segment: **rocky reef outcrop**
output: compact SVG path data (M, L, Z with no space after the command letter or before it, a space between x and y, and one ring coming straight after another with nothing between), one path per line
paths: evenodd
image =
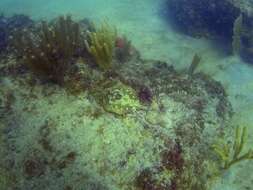
M230 52L230 54L239 54L242 58L252 64L253 57L252 50L253 44L252 42L253 36L252 32L253 26L252 20L253 16L252 12L253 8L253 4L251 1L243 0L239 1L227 0L215 1L217 0L201 0L197 1L191 0L167 0L166 3L165 9L163 9L164 17L166 19L176 28L182 32L186 34L197 38L202 37L213 40L217 43L221 45L226 47L225 52Z
M96 60L82 53L82 59L71 59L71 64L64 76L64 83L54 83L43 80L26 67L26 63L17 59L10 53L1 61L0 74L0 104L1 134L0 139L2 155L0 165L0 187L23 190L29 189L34 190L54 189L121 190L137 189L146 190L206 190L211 187L215 179L219 178L222 171L220 158L211 146L233 133L233 126L230 122L233 114L233 110L223 86L204 73L187 72L177 72L171 64L155 60L141 60L140 53L123 37L116 45L115 49L120 50L120 57L113 55L108 69L100 69L96 64ZM122 60L122 55L128 56Z

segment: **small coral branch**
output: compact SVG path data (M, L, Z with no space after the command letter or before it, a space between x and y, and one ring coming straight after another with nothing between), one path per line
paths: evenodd
M196 70L199 65L201 61L201 58L198 54L194 54L192 61L188 70L188 74L189 76L193 76L194 75L194 71Z
M234 55L238 55L240 52L242 44L241 39L243 31L243 17L241 13L236 19L234 22L233 30L232 43L232 47L233 53Z
M220 158L222 162L222 169L226 170L230 168L233 165L239 162L244 160L248 160L253 159L253 150L251 149L246 152L247 153L242 154L243 149L247 140L247 128L245 127L242 128L238 127L236 129L235 135L234 142L232 147L229 146L228 143L217 144L213 146L214 150L216 153Z
M88 32L89 40L90 41L85 41L86 47L90 54L93 56L98 67L104 70L111 68L112 60L113 56L113 52L115 45L116 35L117 33L115 28L110 26L107 22L103 22L99 28L96 28L95 32Z

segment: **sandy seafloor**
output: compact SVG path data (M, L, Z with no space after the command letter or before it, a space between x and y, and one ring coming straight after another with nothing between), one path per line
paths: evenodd
M249 130L249 138L248 143L252 148L253 142L253 72L253 65L242 62L238 57L225 55L205 39L196 39L174 32L167 23L162 20L159 14L162 2L158 0L157 1L151 0L76 0L72 1L68 0L35 0L0 0L0 10L6 14L21 13L27 14L36 19L46 19L58 16L60 14L70 13L76 19L87 17L98 21L104 18L108 18L111 22L115 24L120 34L125 34L132 42L141 53L142 57L148 59L154 59L166 61L172 63L176 69L182 69L187 67L191 61L194 54L197 53L202 56L202 61L199 70L203 71L222 83L225 87L236 114L235 122L239 125L247 126ZM248 171L249 165L252 170L253 161L243 161L239 167L232 168L229 175L224 177L222 183L216 185L215 189L237 190L241 189L240 185L253 183L247 180L249 175L253 173ZM253 189L252 185L249 189Z

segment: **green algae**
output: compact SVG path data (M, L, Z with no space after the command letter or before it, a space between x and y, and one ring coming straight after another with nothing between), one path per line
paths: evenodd
M11 181L11 176L8 171L7 171L4 169L0 167L0 189L8 189L10 187Z

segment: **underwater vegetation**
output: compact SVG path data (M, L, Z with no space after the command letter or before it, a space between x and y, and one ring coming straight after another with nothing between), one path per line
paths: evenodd
M241 48L242 44L241 39L243 31L242 32L243 28L242 30L243 22L243 17L241 13L236 19L234 22L233 30L232 43L232 50L234 55L240 55Z
M248 137L247 128L245 127L237 127L235 133L235 137L234 137L232 146L229 146L229 143L225 142L218 144L213 145L214 150L220 158L222 163L222 169L226 170L228 169L235 164L244 160L248 160L253 159L253 150L249 149L246 153L242 153L245 146L245 144L247 141L247 135Z
M64 84L65 77L68 75L70 77L68 72L74 67L77 60L81 58L85 64L91 63L91 57L94 57L94 65L95 65L102 70L106 70L112 68L112 60L114 53L116 35L116 29L112 27L106 22L102 23L100 27L86 26L92 24L84 20L79 22L75 21L69 16L61 16L51 22L42 21L39 27L35 27L28 30L21 30L14 32L12 43L18 59L21 58L26 66L36 75L42 79L45 80L62 85ZM86 29L92 29L92 31L86 31Z
M189 76L193 76L195 71L199 65L201 60L201 58L198 54L194 54L192 61L188 69L188 74Z
M63 84L64 78L67 70L70 66L81 54L85 50L84 43L84 37L81 31L78 23L72 20L70 16L64 17L62 16L58 18L51 24L45 21L42 22L40 26L37 30L27 30L15 33L14 38L14 46L18 56L22 58L24 62L33 73L45 79L59 84Z
M115 27L111 27L105 20L99 27L97 25L94 32L90 32L88 31L89 40L85 40L86 47L91 55L94 57L96 63L100 69L106 70L110 68L111 68L113 53L115 45L115 41L117 36L117 32Z
M8 189L10 187L11 183L13 180L7 170L0 167L0 189Z

